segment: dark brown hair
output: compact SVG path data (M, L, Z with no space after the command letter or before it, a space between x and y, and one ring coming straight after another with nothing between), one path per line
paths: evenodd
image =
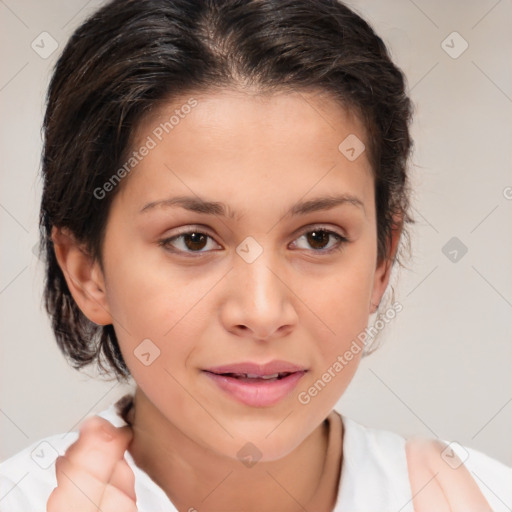
M115 0L106 4L81 25L71 37L57 63L49 86L44 124L44 144L42 172L44 182L40 216L41 248L46 260L45 303L59 347L76 369L96 361L105 372L113 370L119 380L130 376L129 371L121 355L113 325L99 326L88 320L75 303L56 259L50 235L53 226L67 228L101 264L101 248L110 205L120 185L100 199L93 193L112 177L129 152L133 134L146 115L161 104L188 93L226 88L250 87L262 93L285 90L316 90L325 92L359 116L366 127L369 153L374 173L379 259L385 258L396 214L410 222L408 186L406 167L411 146L409 130L411 104L406 94L403 74L391 61L384 43L361 17L336 0Z

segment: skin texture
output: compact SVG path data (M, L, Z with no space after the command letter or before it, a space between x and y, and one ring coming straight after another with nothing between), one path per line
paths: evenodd
M134 436L129 449L135 460L167 493L179 510L266 510L295 511L314 503L316 510L331 510L336 496L339 474L323 474L328 431L323 422L350 383L360 361L360 351L306 406L297 397L319 379L367 326L369 314L385 292L400 233L395 230L388 259L378 262L373 176L366 150L352 162L337 147L348 135L354 134L368 147L365 130L358 118L324 95L312 92L286 92L265 96L232 90L192 96L199 102L125 178L110 210L103 249L103 269L64 230L53 230L57 257L76 302L89 319L100 325L113 323L124 358L136 383ZM238 402L217 387L202 370L217 365L249 361L265 363L275 359L287 361L308 369L293 392L272 407L251 407ZM181 195L226 203L234 218L188 211L179 207L154 206L141 213L146 204ZM357 197L361 205L346 202L331 209L293 216L284 215L293 204L338 193ZM174 110L187 102L189 95L158 110L138 128L133 147L139 148L159 123L168 120ZM236 453L249 441L261 452L261 460L250 469L241 464ZM160 355L146 367L133 352L147 338L160 350ZM262 249L261 255L249 264L235 250L250 235ZM208 234L207 242L192 244L182 237L164 246L159 242L178 235L178 229ZM316 241L308 234L316 228L324 228L349 239L340 246L335 235ZM316 496L320 482L328 480L329 488Z
M406 455L409 472L409 479L412 491L414 510L418 512L429 512L433 510L437 512L490 512L492 509L466 467L453 450L440 440L417 437L406 440Z

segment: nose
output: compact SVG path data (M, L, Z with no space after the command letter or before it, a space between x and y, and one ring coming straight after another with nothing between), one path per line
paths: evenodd
M227 276L228 281L227 294L221 310L221 320L228 331L242 337L263 341L285 336L292 331L297 322L298 318L294 302L294 295L287 282L286 275L283 265L279 265L276 260L265 250L261 255L251 263L236 255L233 269Z

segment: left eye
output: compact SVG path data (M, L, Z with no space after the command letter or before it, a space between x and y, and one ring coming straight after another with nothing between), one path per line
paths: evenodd
M319 228L308 231L299 237L297 240L305 239L307 243L312 247L315 252L330 252L333 250L339 249L347 240L346 238L333 231ZM331 238L335 238L337 240L330 247L326 248Z
M218 246L209 235L199 231L189 231L160 241L159 244L165 248L173 252L194 253L211 252L205 249L209 241ZM314 252L323 252L327 253L340 248L348 240L344 237L337 233L326 229L314 229L304 233L292 243L296 245L300 240L304 239L310 247L312 247ZM335 240L329 248L329 243L334 238ZM307 250L307 247L299 247Z

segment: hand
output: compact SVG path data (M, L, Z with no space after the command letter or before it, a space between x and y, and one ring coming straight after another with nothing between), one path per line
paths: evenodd
M135 477L132 470L124 459L124 454L133 436L133 430L128 426L117 428L98 415L86 420L81 426L78 440L69 446L64 456L57 457L56 464L57 487L52 491L47 503L47 512L119 512L136 512Z

